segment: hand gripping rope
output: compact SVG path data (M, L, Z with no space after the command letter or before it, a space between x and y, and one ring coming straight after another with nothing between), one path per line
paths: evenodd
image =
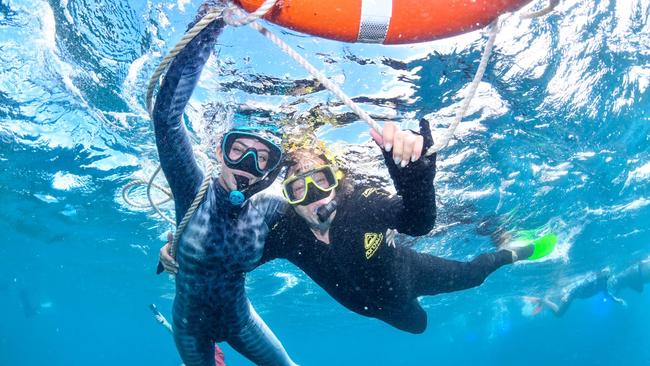
M329 90L373 129L381 134L381 128L375 120L362 109L335 84L288 45L263 26L255 21L265 15L275 4L278 0L266 0L258 10L248 15L241 9L231 2L229 2L223 13L225 22L230 25L235 26L249 25L267 38L306 70L325 87ZM489 25L490 33L488 41L486 45L478 68L464 100L453 121L448 128L441 139L427 150L425 155L429 156L447 146L460 122L462 121L484 75L499 29L499 17ZM522 18L527 19L546 15L558 5L559 0L549 0L549 6L537 12L524 14Z
M255 12L248 14L231 2L227 3L224 9L217 8L209 10L205 16L190 29L163 60L154 72L148 84L146 99L146 108L151 116L152 110L153 92L167 67L192 39L214 20L221 16L228 25L239 26L249 25L263 35L299 64L324 86L329 90L373 129L381 134L381 128L377 122L363 110L334 83L282 40L266 28L255 21L264 16L280 0L266 0ZM457 112L454 120L447 129L441 139L426 151L427 156L439 151L447 146L460 122L462 121L484 75L499 29L499 20L498 18L489 25L490 33L478 68L463 102ZM212 166L208 160L206 167L206 175L198 193L176 230L170 253L174 257L176 245L188 222L205 196L207 189L212 178ZM147 183L147 196L150 204L166 221L175 222L159 210L158 205L171 200L171 192L153 183L154 176L160 172L159 167ZM529 19L545 15L552 11L558 4L560 0L549 0L548 6L539 11L521 15L521 19ZM141 204L136 204L128 199L128 192L136 185L145 183L142 179L128 184L123 189L122 194L126 202L135 207L145 207ZM159 189L170 197L160 202L154 202L151 196L151 187Z

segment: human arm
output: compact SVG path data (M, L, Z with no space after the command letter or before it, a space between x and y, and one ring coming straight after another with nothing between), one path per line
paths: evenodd
M560 315L562 309L557 304L550 300L550 298L546 297L545 296L542 300L543 304L547 306L548 308L552 310L554 314L559 315Z
M162 265L165 271L171 274L177 274L178 270L178 264L172 256L171 257L170 250L173 239L173 235L170 231L168 234L168 240L166 244L160 249L159 254L159 261Z
M210 55L219 35L225 24L221 19L217 19L200 32L176 57L169 67L157 96L152 115L160 163L171 188L174 196L177 219L182 217L192 201L203 179L203 175L196 162L192 149L192 145L182 120L183 112L199 79L202 70ZM198 16L197 21L208 8L204 6Z
M394 228L402 233L415 236L427 234L434 227L436 215L434 180L436 165L436 154L425 156L426 150L433 144L429 123L423 118L420 122L420 134L413 140L414 133L407 131L395 131L395 126L387 123L384 127L383 137L371 132L375 140L381 148L390 175L394 183L398 196L378 196L378 201L374 202L376 206L376 211L385 213L384 219Z
M284 250L287 249L285 244L288 238L287 225L288 220L285 216L289 207L284 198L277 194L264 192L254 195L250 202L264 217L264 221L269 230L265 240L263 254L257 265L258 266L277 258L281 258Z

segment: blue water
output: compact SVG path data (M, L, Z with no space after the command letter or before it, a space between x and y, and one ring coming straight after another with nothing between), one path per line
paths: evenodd
M439 155L438 189L440 218L435 233L417 244L418 249L460 260L490 249L490 242L475 233L479 218L515 211L511 225L522 229L546 225L561 236L557 252L546 261L500 269L480 288L422 300L429 314L429 328L423 335L410 335L345 310L288 263L276 262L249 275L248 288L252 301L292 355L301 365L523 365L650 365L650 291L622 293L629 306L622 307L601 296L575 302L564 318L555 318L548 310L531 318L521 297L549 295L588 272L608 266L618 271L650 254L650 47L650 0L565 1L548 17L531 21L507 18L479 92L450 146ZM168 315L174 288L168 276L153 276L158 250L170 226L148 211L130 208L120 197L121 186L152 171L156 157L150 123L144 110L145 83L162 56L182 35L200 1L0 0L0 198L2 202L0 260L0 365L180 365L171 337L152 318L146 306L154 301ZM342 44L299 35L271 27L376 116L406 121L428 115L439 133L448 125L477 66L487 34L481 31L441 41L411 46L390 47ZM208 103L245 104L274 113L305 111L316 104L328 104L335 115L347 113L327 91L301 96L286 95L296 81L310 79L306 73L251 29L228 29L221 39L217 57L210 62L188 111L188 121L200 132L203 111L223 110ZM367 140L366 126L356 121L321 130L325 138L356 143ZM224 347L228 365L249 365L229 347Z

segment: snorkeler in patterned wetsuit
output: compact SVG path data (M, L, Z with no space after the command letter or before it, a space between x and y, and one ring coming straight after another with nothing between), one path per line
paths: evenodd
M173 307L174 338L180 355L186 366L215 366L214 351L215 342L227 341L233 348L258 365L294 365L279 341L255 312L245 295L245 273L253 269L262 255L263 247L269 228L278 217L277 206L283 201L258 194L251 198L253 194L267 187L276 178L282 154L279 138L265 130L236 129L226 133L216 155L222 165L220 177L212 181L203 202L194 214L179 241L177 257L179 268L175 281L176 291ZM182 117L186 105L224 25L222 19L217 19L208 26L178 54L168 70L157 97L153 113L156 139L161 165L174 195L177 222L181 220L196 195L204 175L197 165ZM208 7L204 5L196 20L204 14Z
M599 273L592 272L562 289L559 298L553 299L550 297L543 298L529 297L524 297L527 302L539 304L533 313L536 314L542 310L542 305L551 309L556 316L560 317L565 314L574 300L579 299L586 299L602 293L608 298L620 304L625 305L625 301L619 297L619 292L626 288L630 288L638 292L642 292L645 284L650 282L650 257L649 257L614 275L609 268L604 268Z
M424 152L433 144L428 122L424 120L420 124L420 135L406 131L398 132L394 124L385 123L382 136L371 130L374 139L380 145L398 195L392 195L375 187L352 187L343 177L335 162L326 151L313 146L297 149L289 153L290 165L283 185L285 197L294 208L273 228L267 240L262 263L277 258L285 258L297 266L337 301L358 314L379 319L401 330L413 333L422 333L427 327L427 314L418 302L418 297L463 290L481 285L488 276L502 266L520 260L532 258L535 251L543 249L535 244L483 254L468 262L450 260L418 252L391 239L391 231L417 236L427 234L434 225L436 214L434 182L436 155L424 156Z

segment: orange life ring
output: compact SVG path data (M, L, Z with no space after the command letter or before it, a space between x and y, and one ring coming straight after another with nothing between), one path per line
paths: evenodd
M460 34L483 27L503 13L519 9L532 0L281 0L267 13L264 19L285 27L301 32L325 38L348 42L358 42L392 44L403 44L423 42ZM251 12L258 8L265 0L235 0L236 4Z

